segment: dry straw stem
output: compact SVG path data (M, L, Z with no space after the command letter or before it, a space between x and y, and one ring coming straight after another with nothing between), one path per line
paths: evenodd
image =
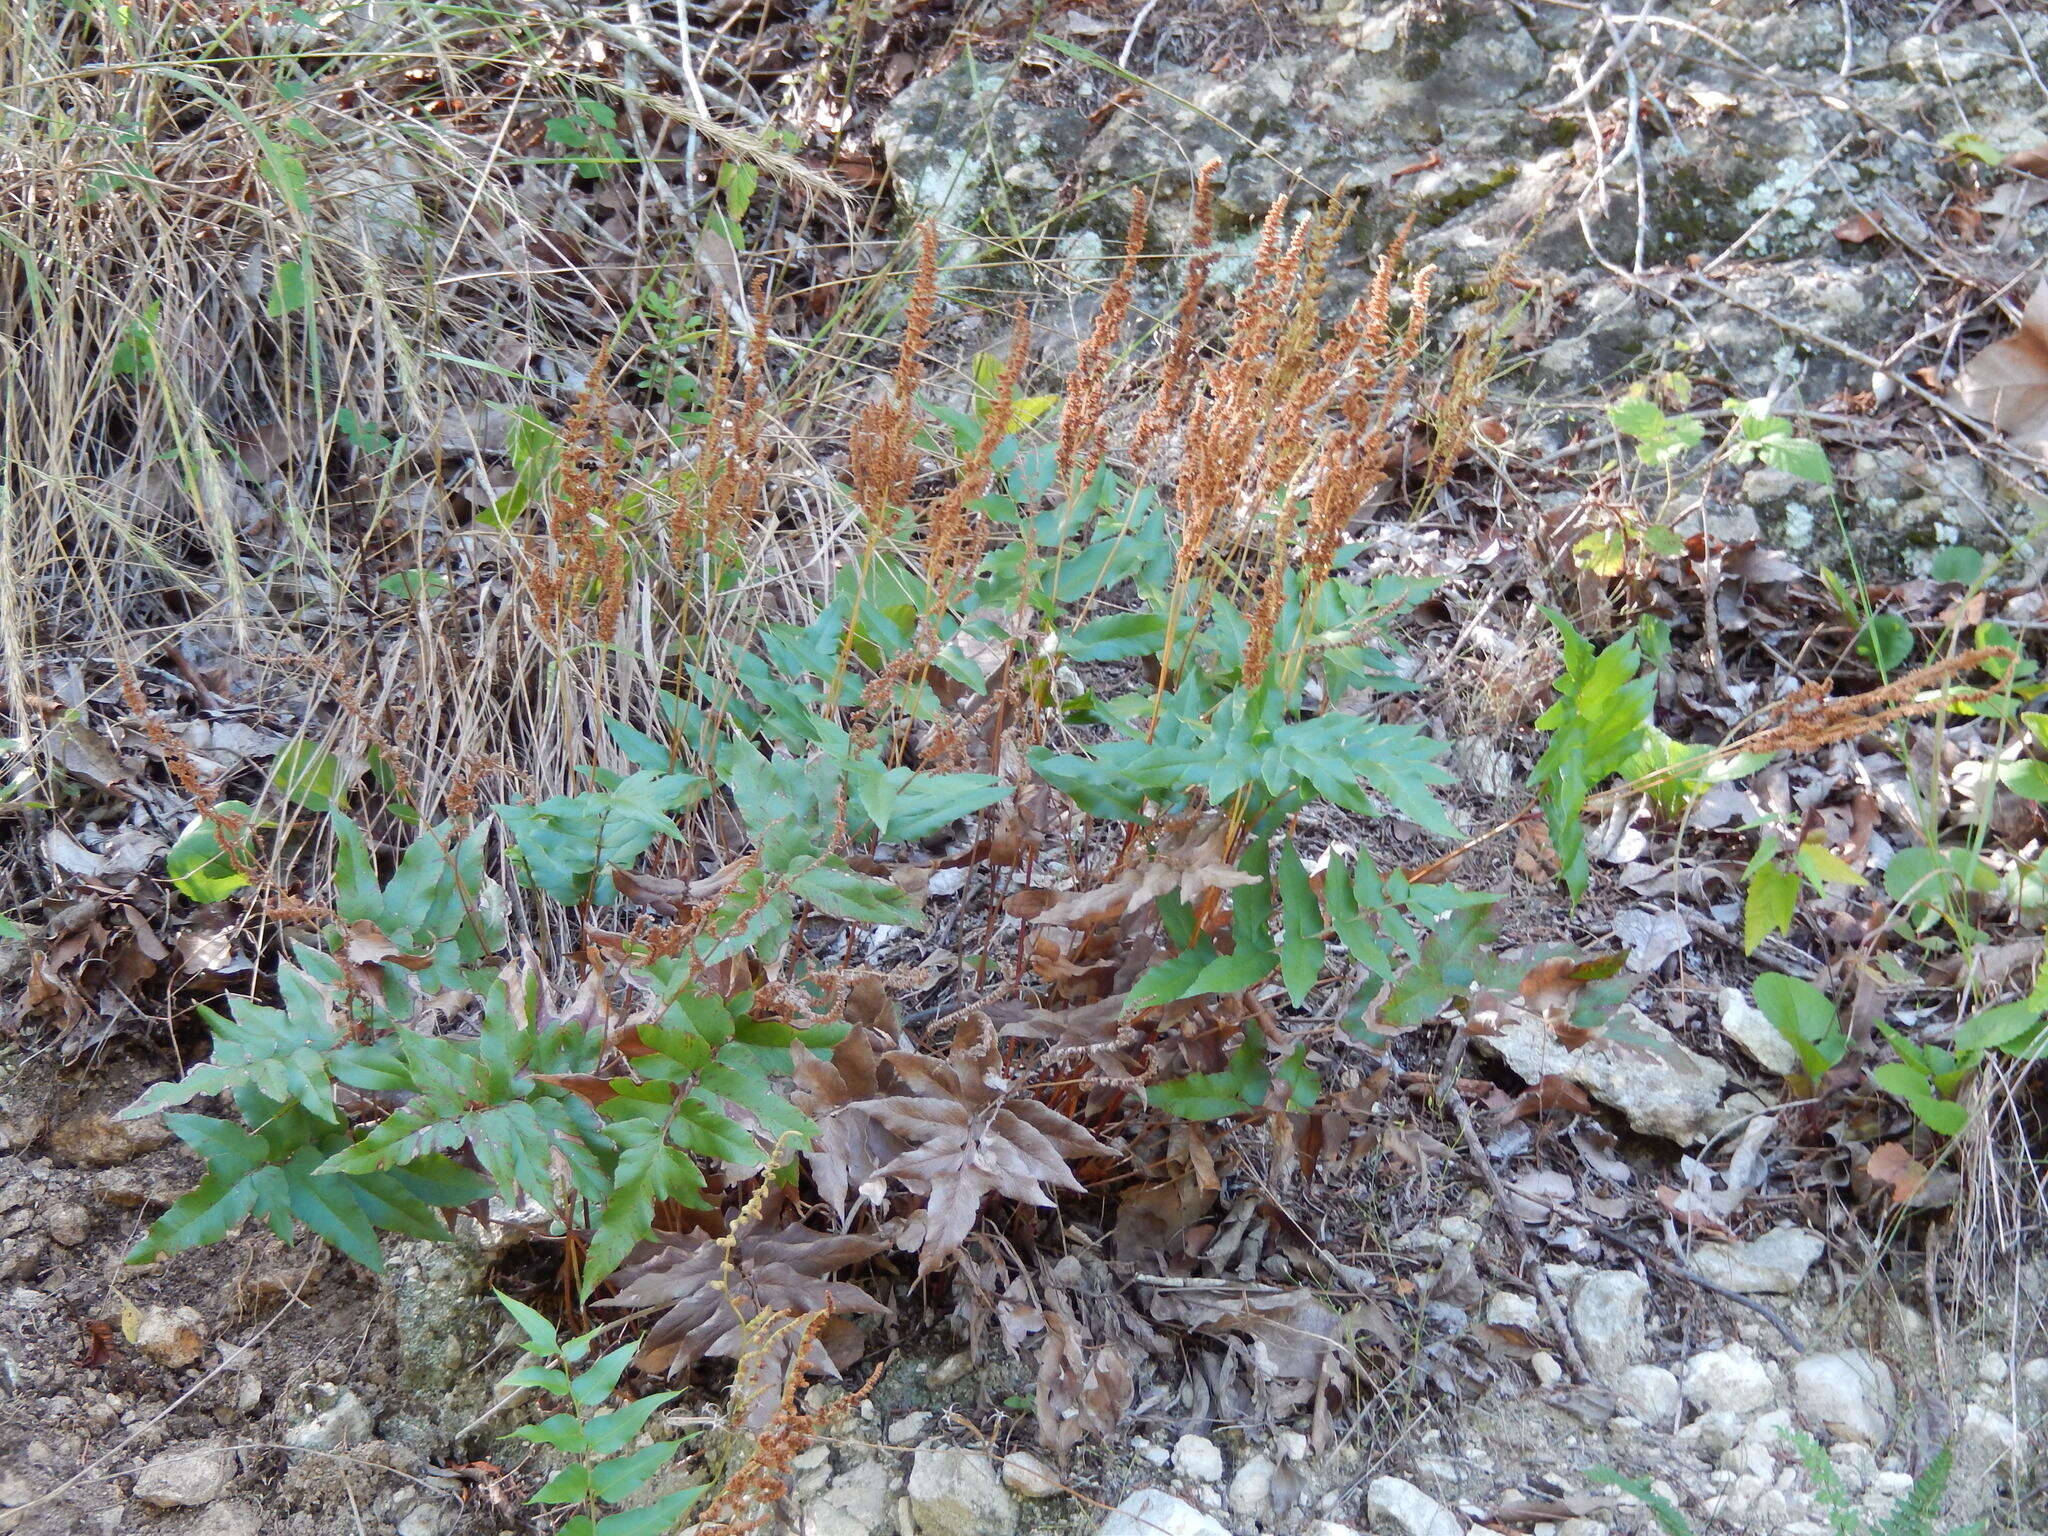
M412 801L428 818L470 765L496 760L503 794L576 788L578 763L622 764L604 719L653 720L677 633L701 629L708 611L677 562L644 559L611 516L635 487L626 464L602 463L578 484L574 445L560 492L503 529L476 514L506 487L507 431L522 408L556 418L628 316L637 284L677 273L665 259L607 271L560 253L555 202L577 195L559 153L539 143L542 125L584 93L616 100L640 137L679 120L784 181L826 190L813 171L658 95L554 70L577 40L556 24L408 3L383 8L371 31L338 29L322 54L345 66L310 78L259 18L160 5L125 8L24 0L0 27L0 368L0 663L10 714L23 719L55 667L80 669L95 708L115 695L106 657L126 657L151 691L159 677L187 678L194 708L248 709L309 723L337 710L407 763ZM691 507L740 540L772 493L817 499L799 452L769 457L766 422L808 421L821 402L782 396L757 343L730 389L720 473ZM821 515L796 519L717 592L715 624L734 633L821 590L848 529ZM694 243L685 200L653 195L661 160L611 173L646 190L637 255ZM806 381L824 397L838 385L827 363ZM393 575L418 578L405 596L379 587ZM603 430L586 390L586 429Z

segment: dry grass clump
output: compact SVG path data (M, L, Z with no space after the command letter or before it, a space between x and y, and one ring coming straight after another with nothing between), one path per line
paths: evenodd
M574 36L532 14L410 4L347 9L321 25L245 7L23 0L0 29L0 361L11 381L0 410L0 663L10 711L33 739L67 709L119 709L123 669L170 715L264 711L358 758L376 746L431 810L466 763L502 757L513 793L564 787L573 764L608 755L601 715L652 691L676 605L671 574L634 555L612 510L649 470L660 422L612 401L600 378L607 346L646 340L636 296L695 234L685 206L645 191L631 249L592 226L584 187L548 127L595 96L619 103L620 134L662 154L750 154L770 173L817 182L788 156L664 96L583 74ZM702 454L675 455L690 546L745 537L764 504L767 304L757 293L738 367L726 371ZM503 515L505 493L539 488L548 454L563 459L562 497L536 522ZM656 160L614 174L659 176Z

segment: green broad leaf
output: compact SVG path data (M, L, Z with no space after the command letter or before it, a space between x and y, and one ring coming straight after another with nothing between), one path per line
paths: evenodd
M925 919L907 895L891 882L860 874L837 860L816 864L791 881L791 889L823 913L851 921L923 928Z
M250 883L220 841L216 826L203 815L195 815L166 856L166 874L175 887L195 903L208 904L220 901ZM241 817L253 817L253 809L245 801L220 801L214 810ZM246 841L234 851L248 859Z
M510 1431L506 1438L552 1447L570 1456L582 1456L589 1450L583 1424L571 1414L557 1413L537 1424L524 1426Z
M1147 1104L1183 1119L1206 1122L1252 1113L1262 1106L1271 1082L1264 1064L1264 1043L1254 1036L1247 1036L1222 1072L1194 1075L1147 1086Z
M1565 885L1575 903L1583 895L1591 878L1580 815L1591 791L1619 771L1645 746L1656 687L1655 675L1642 672L1643 658L1636 636L1625 636L1596 653L1560 612L1545 610L1563 642L1565 671L1553 684L1559 697L1535 722L1552 735L1531 776Z
M2038 759L2026 759L2001 765L1998 774L1999 783L2013 793L2035 802L2048 802L2048 764Z
M612 1186L590 1240L582 1272L581 1294L587 1299L596 1286L613 1273L638 1244L651 1237L655 1202L678 1197L688 1204L697 1204L703 1184L702 1174L689 1154L671 1144L659 1124L637 1123L629 1134L627 1125L614 1126L614 1135L626 1141L612 1176Z
M1960 1133L1968 1122L1967 1112L1962 1105L1938 1095L1929 1081L1923 1074L1900 1061L1877 1066L1870 1074L1874 1085L1904 1102L1920 1122L1940 1135L1952 1137Z
M565 1394L571 1387L571 1378L566 1371L558 1367L531 1365L518 1368L501 1378L499 1385L501 1390L516 1388L531 1388L557 1396Z
M529 1498L528 1503L543 1505L581 1503L591 1494L591 1471L581 1462L571 1464L556 1474L533 1495Z
M590 1468L589 1491L605 1503L617 1504L634 1494L673 1459L682 1448L682 1441L668 1440L657 1442L630 1453L594 1465Z
M558 1352L559 1336L556 1326L539 1311L494 1288L494 1294L526 1335L526 1342L522 1347L535 1354L551 1356Z
M682 1395L680 1391L664 1391L637 1398L619 1409L593 1416L586 1425L586 1449L590 1455L608 1456L623 1450L639 1436L648 1420L656 1410Z
M1977 1013L1957 1028L1954 1042L1959 1050L1979 1052L2005 1048L2021 1041L2042 1023L2042 1004L2030 998L1993 1006Z
M1948 545L1937 551L1932 561L1931 574L1936 582L1973 585L1983 574L1985 558L1980 551L1965 545Z
M591 1536L669 1536L704 1494L708 1485L699 1485L673 1492L647 1506L608 1513L598 1520L592 1529Z
M1866 883L1863 876L1849 865L1816 837L1809 837L1795 850L1794 859L1800 870L1817 888L1832 885L1859 887Z
M1801 877L1796 869L1785 869L1772 859L1751 870L1744 902L1744 954L1753 954L1766 937L1788 933L1796 913Z
M1298 1046L1273 1069L1273 1078L1288 1090L1286 1108L1293 1112L1303 1112L1313 1108L1319 1098L1322 1085L1320 1077L1308 1063L1307 1045Z
M1901 616L1891 613L1877 613L1871 615L1857 635L1855 646L1858 655L1885 674L1897 671L1912 655L1916 642L1911 626Z
M344 810L347 803L347 773L342 761L332 752L302 737L294 740L279 751L272 765L272 782L281 795L304 809L317 813Z
M1842 1060L1847 1050L1847 1039L1840 1026L1835 1004L1813 984L1783 973L1769 972L1758 976L1753 987L1756 1006L1799 1055L1808 1076L1817 1079Z
M927 773L900 766L875 775L861 784L861 805L875 825L878 836L906 843L928 837L1010 796L1013 787L996 776L973 773Z
M1154 612L1142 612L1112 615L1086 622L1059 643L1061 652L1072 660L1081 662L1121 660L1157 654L1165 640L1166 627L1164 615Z
M1232 953L1212 959L1196 976L1187 995L1193 997L1211 994L1235 994L1258 984L1272 974L1280 957L1268 943L1242 943Z
M1633 393L1609 406L1606 413L1611 424L1620 435L1638 440L1663 436L1667 429L1667 419L1664 412L1643 394Z
M1322 912L1309 875L1290 840L1282 843L1275 857L1275 880L1280 900L1282 935L1279 955L1282 978L1294 1006L1301 1006L1321 975L1324 957Z
M1144 1008L1163 1006L1198 994L1195 988L1196 980L1215 958L1214 947L1205 940L1185 952L1154 963L1138 979L1126 996L1124 1010L1127 1014Z
M1768 438L1758 445L1757 456L1764 465L1815 484L1827 485L1833 482L1833 473L1825 450L1815 441L1794 436Z
M1118 773L1116 762L1074 754L1058 754L1040 746L1026 752L1027 763L1040 778L1066 796L1085 814L1105 819L1132 822L1143 821L1150 792L1147 786Z
M1497 934L1491 903L1464 908L1432 928L1423 940L1417 958L1397 977L1380 1007L1379 1021L1393 1031L1405 1030L1433 1020L1453 998L1466 995L1478 981L1485 949Z
M310 306L312 299L311 283L303 263L299 261L283 261L278 264L275 280L266 298L266 314L274 319L298 313Z
M1624 531L1617 525L1607 525L1584 536L1573 545L1573 555L1582 569L1591 574L1603 578L1611 578L1620 574L1626 562L1628 543Z
M630 1341L601 1356L584 1369L575 1379L569 1395L575 1405L586 1408L599 1406L612 1394L639 1347L637 1341Z

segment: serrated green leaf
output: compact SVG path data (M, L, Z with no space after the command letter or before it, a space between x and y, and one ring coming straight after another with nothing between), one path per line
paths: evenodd
M1282 843L1275 856L1275 881L1280 899L1282 930L1280 957L1282 979L1295 1006L1301 1006L1321 975L1324 957L1322 910L1315 897L1311 880L1290 839Z
M905 893L890 882L858 873L839 861L821 862L796 877L790 884L795 893L828 915L852 921L923 928L925 919Z
M1271 1080L1263 1064L1264 1048L1260 1040L1249 1035L1233 1054L1229 1066L1222 1071L1153 1084L1146 1089L1149 1106L1194 1121L1215 1121L1253 1112L1263 1104Z
M1750 872L1744 906L1744 954L1753 954L1764 939L1774 934L1787 933L1796 914L1800 882L1799 871L1784 869L1771 859Z

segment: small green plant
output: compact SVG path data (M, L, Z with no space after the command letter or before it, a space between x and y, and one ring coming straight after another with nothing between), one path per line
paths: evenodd
M616 1409L604 1409L639 1346L630 1341L585 1364L600 1329L562 1341L555 1326L538 1311L500 1292L497 1297L525 1334L519 1346L532 1360L504 1377L505 1388L525 1388L567 1401L567 1408L537 1424L516 1429L508 1437L557 1450L568 1463L529 1498L529 1504L574 1508L577 1512L557 1530L557 1536L665 1536L679 1525L705 1492L704 1484L678 1489L635 1507L625 1507L665 1470L685 1444L679 1440L653 1440L634 1449L655 1412L682 1394L667 1390L639 1397Z
M568 112L547 119L544 130L545 141L570 151L569 162L576 174L587 179L601 179L628 159L617 135L618 114L615 108L594 98L579 95Z
M1782 1432L1796 1448L1835 1536L1982 1536L1984 1522L1937 1531L1936 1518L1954 1466L1950 1448L1943 1447L1881 1522L1872 1522L1858 1509L1823 1447L1807 1433L1787 1429ZM1647 1478L1630 1478L1607 1466L1590 1470L1588 1480L1596 1486L1611 1488L1644 1502L1663 1536L1695 1536L1692 1525L1674 1503L1657 1493Z
M1535 722L1552 736L1531 774L1562 878L1575 901L1585 893L1590 876L1580 816L1591 790L1625 768L1649 743L1656 684L1654 673L1645 673L1642 645L1633 634L1615 641L1597 653L1560 612L1547 612L1563 643L1564 671L1554 684L1558 698Z

